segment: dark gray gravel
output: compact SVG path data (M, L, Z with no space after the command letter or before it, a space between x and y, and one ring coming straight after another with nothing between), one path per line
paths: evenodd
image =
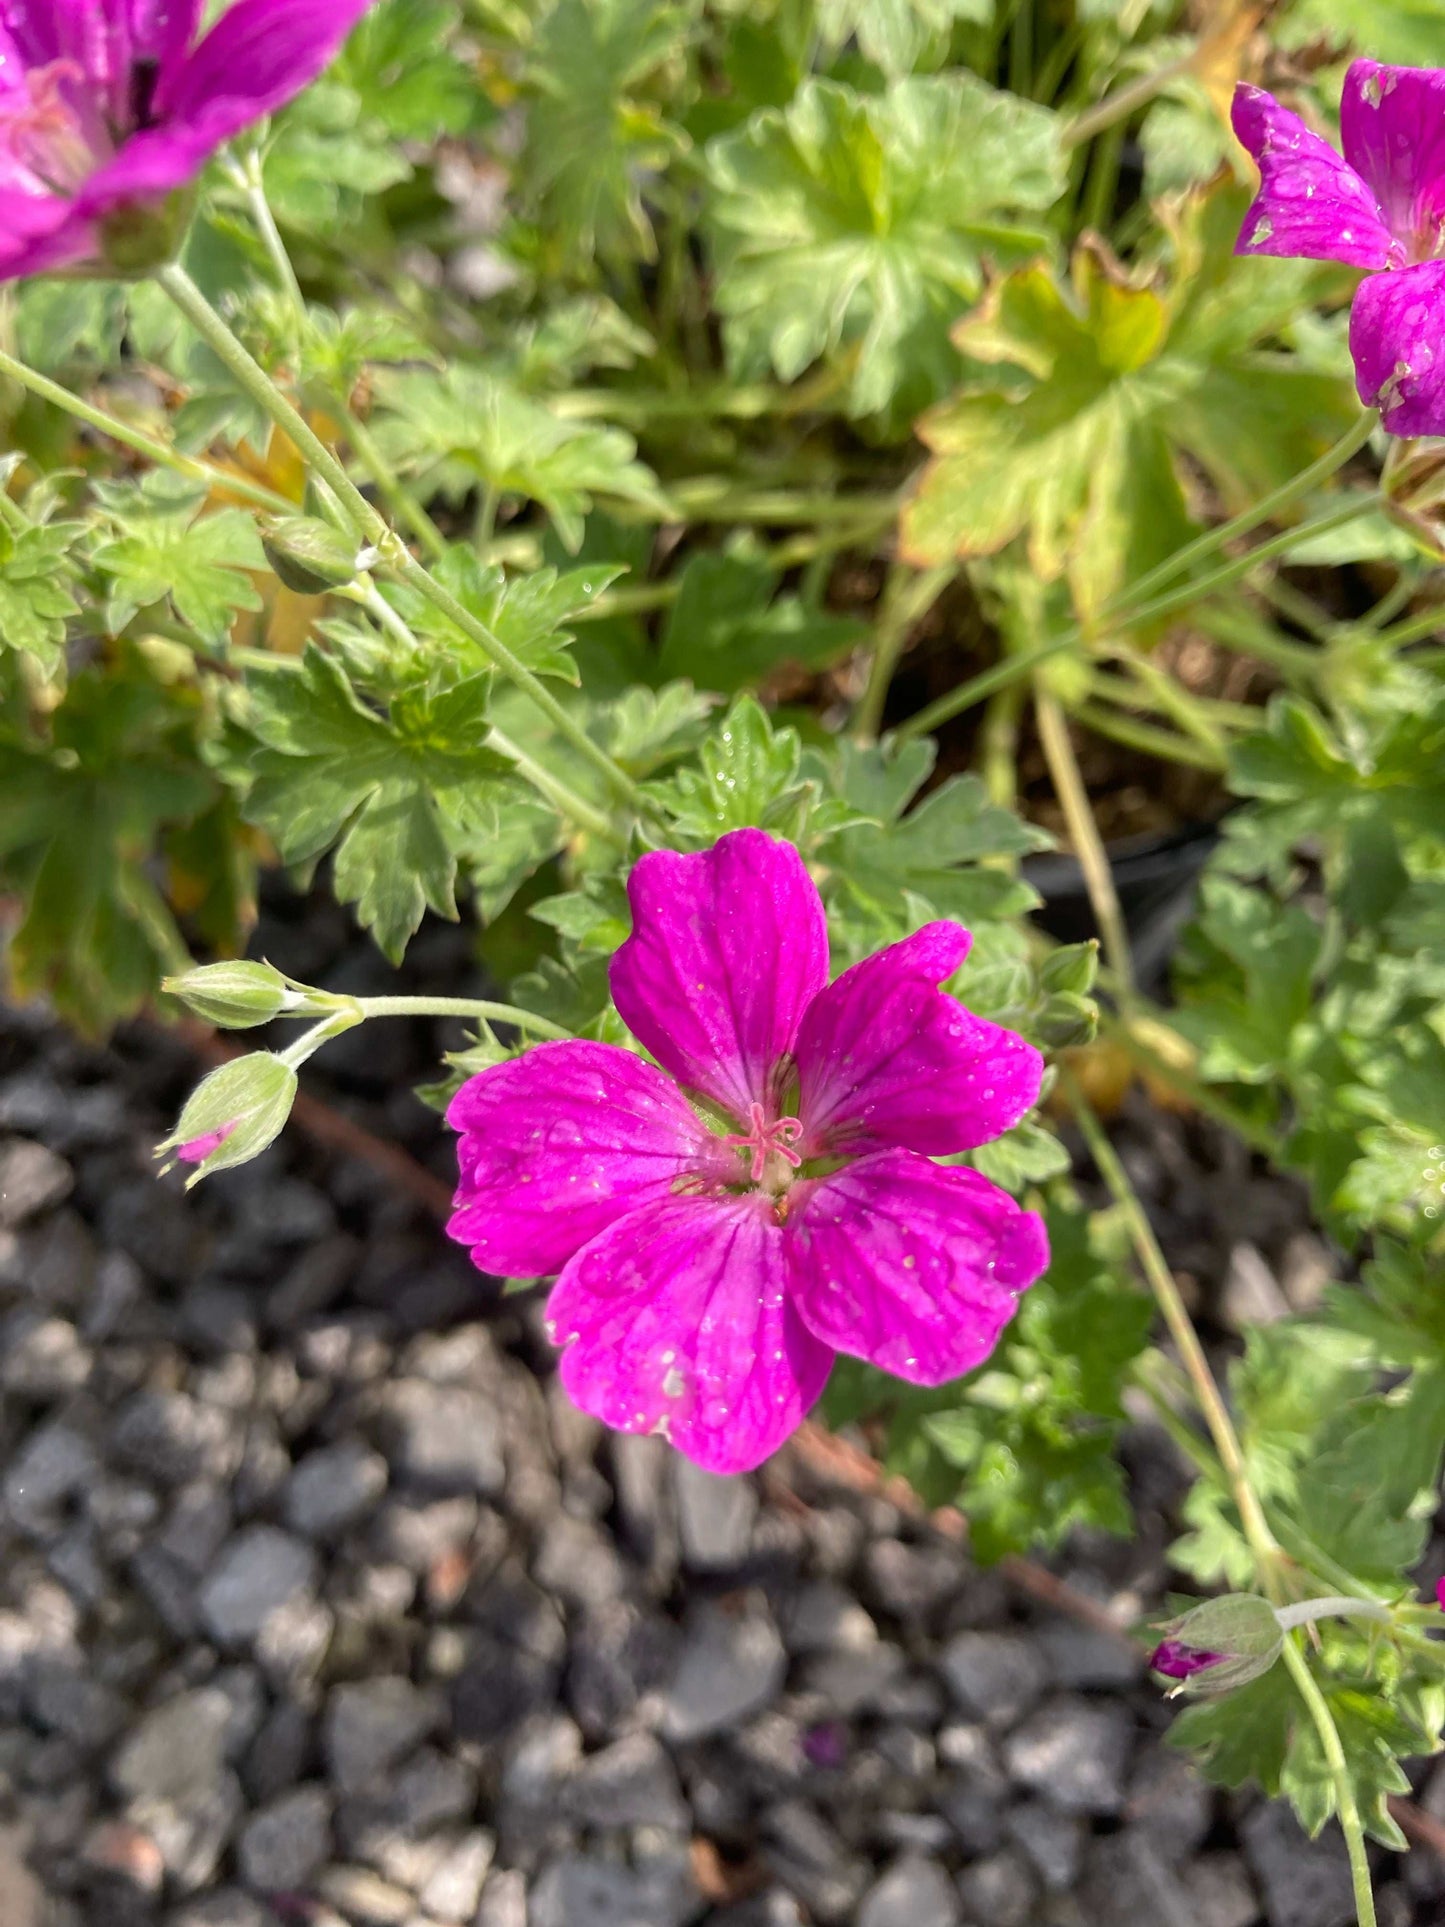
M193 1067L164 1039L92 1052L28 1014L0 1013L0 1918L4 1927L823 1927L1327 1927L1350 1918L1343 1855L1330 1835L1309 1844L1283 1810L1209 1792L1160 1744L1170 1716L1126 1647L1033 1601L887 1501L833 1484L796 1456L756 1480L722 1481L679 1463L660 1440L608 1438L556 1394L534 1300L498 1300L426 1218L363 1165L321 1157L295 1132L257 1164L187 1196L153 1176L148 1148ZM1255 1317L1314 1288L1320 1270L1295 1212L1221 1168L1190 1190L1141 1131L1130 1160L1204 1289L1246 1297ZM1127 1454L1143 1510L1137 1543L1076 1539L1059 1570L1124 1617L1149 1609L1166 1587L1161 1514L1180 1488L1165 1441L1140 1432ZM1401 1927L1445 1919L1445 1867L1381 1856L1382 1918ZM346 1101L424 1154L445 1157L427 1114L366 1080L362 1066ZM1421 1797L1445 1812L1445 1777Z

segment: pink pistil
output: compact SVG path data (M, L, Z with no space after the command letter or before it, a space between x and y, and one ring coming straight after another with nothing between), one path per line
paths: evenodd
M802 1135L802 1122L796 1117L782 1117L768 1124L764 1106L756 1101L749 1108L749 1133L729 1135L724 1140L727 1144L752 1151L750 1177L753 1184L761 1184L766 1173L769 1157L775 1153L794 1169L801 1167L803 1159L793 1148Z

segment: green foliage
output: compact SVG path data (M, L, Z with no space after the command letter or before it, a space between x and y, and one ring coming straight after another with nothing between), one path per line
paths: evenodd
M1269 347L1323 282L1309 264L1227 262L1247 197L1228 184L1191 203L1173 236L1173 274L1140 282L1089 243L1077 249L1067 285L1042 261L998 280L983 305L953 332L957 347L978 372L920 426L933 455L903 516L906 549L918 563L989 554L1026 533L1030 565L1047 579L1066 575L1080 612L1094 611L1127 581L1145 574L1193 533L1180 472L1195 463L1206 471L1232 509L1290 477L1344 431L1357 406L1344 378Z
M76 564L74 549L84 525L72 522L16 527L0 523L0 646L32 656L43 674L54 677L61 670L68 619L80 612L73 589Z
M722 553L700 552L689 559L680 574L679 589L662 631L658 670L666 677L686 677L701 687L729 693L757 681L784 664L816 669L844 656L867 636L867 627L857 619L834 615L792 594L776 595L777 573L751 543L738 543Z
M120 632L138 613L168 602L178 620L190 628L202 642L215 648L224 641L236 611L260 608L261 597L244 572L265 569L266 562L252 516L235 508L202 513L205 491L158 473L136 488L106 486L100 491L113 535L94 550L93 564L107 579L106 618L112 632Z
M893 406L912 412L946 388L957 366L948 344L948 329L981 288L984 257L1016 261L1044 244L1041 230L1013 223L1008 216L1046 210L1063 190L1064 169L1055 116L961 74L896 82L884 95L870 97L829 81L806 82L786 111L766 109L709 149L710 212L718 263L717 298L733 367L744 380L771 370L791 381L821 357L836 357L849 382L849 409L862 416Z
M455 920L457 864L466 851L489 840L510 787L504 760L480 745L486 730L488 677L473 676L449 686L398 693L383 716L362 702L336 659L313 647L297 670L283 665L254 672L248 684L243 726L254 745L244 757L246 814L271 836L283 861L305 866L334 849L333 887L395 961L427 909Z

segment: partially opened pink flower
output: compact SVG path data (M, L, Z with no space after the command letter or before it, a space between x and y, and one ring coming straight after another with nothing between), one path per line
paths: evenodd
M370 0L238 0L194 48L202 0L0 0L0 280L90 262L125 270L153 267L167 250L163 206L223 142L293 97L327 65Z
M546 1308L565 1388L578 1405L619 1430L666 1433L686 1456L719 1473L753 1468L795 1429L819 1396L839 1350L919 1384L939 1384L983 1361L1049 1255L1042 1222L974 1170L930 1161L983 1144L1017 1123L1038 1097L1042 1059L1020 1036L975 1017L936 987L963 963L971 938L958 924L937 922L855 966L830 985L824 907L796 849L757 830L738 830L703 854L652 853L639 860L628 883L635 927L610 966L615 1006L660 1069L624 1048L583 1041L545 1044L469 1080L451 1103L461 1174L450 1230L486 1272L524 1276L560 1273Z
M1245 218L1237 248L1239 253L1331 260L1373 271L1357 290L1351 312L1350 343L1361 401L1381 408L1385 428L1400 436L1445 435L1445 75L1445 71L1393 67L1362 59L1351 64L1345 80L1341 111L1342 156L1264 90L1243 84L1235 91L1233 128L1261 169L1261 189Z

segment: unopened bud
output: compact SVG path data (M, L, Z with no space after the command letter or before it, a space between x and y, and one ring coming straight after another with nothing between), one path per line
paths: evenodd
M1098 1031L1098 1008L1091 998L1070 992L1057 992L1047 997L1032 1027L1038 1040L1046 1049L1054 1051L1082 1046L1093 1041Z
M205 1175L250 1161L272 1144L288 1120L297 1089L297 1072L278 1055L255 1051L220 1067L202 1081L185 1105L173 1134L156 1148L157 1157L173 1152L173 1160L196 1166L187 1183L187 1189Z
M1207 1694L1221 1693L1246 1684L1270 1670L1280 1656L1285 1633L1273 1606L1259 1595L1237 1594L1209 1600L1162 1628L1166 1636L1150 1657L1152 1670L1180 1683L1175 1690Z
M288 517L262 531L262 547L272 568L285 587L304 595L316 595L352 583L358 572L357 545L325 522L309 517Z
M163 980L163 989L183 1002L196 1015L221 1028L242 1029L257 1026L283 1015L303 1016L321 1012L323 1006L312 1001L306 987L294 985L269 963L235 960L196 967L180 976Z
M1048 955L1040 968L1040 983L1045 992L1085 996L1092 991L1097 975L1099 955L1099 943L1091 940L1083 943L1059 947Z

